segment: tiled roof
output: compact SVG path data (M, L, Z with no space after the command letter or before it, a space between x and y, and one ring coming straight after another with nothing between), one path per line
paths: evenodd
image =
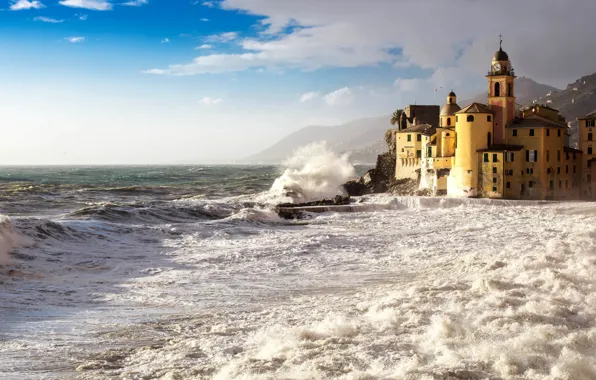
M428 124L419 124L414 126L413 126L397 132L400 133L420 133L425 131L428 129L432 128L432 126Z
M531 118L517 118L507 125L507 128L552 128L565 129L569 128L566 125L557 123L544 118L537 118L533 117Z
M493 114L494 112L486 105L479 103L474 102L461 110L456 114L475 113L485 113Z
M582 117L577 118L580 120L584 120L591 119L589 120L596 119L596 110L593 110L595 111L591 113Z
M496 144L495 144L486 149L480 149L476 151L481 152L494 152L513 151L518 151L522 150L525 146L519 145Z

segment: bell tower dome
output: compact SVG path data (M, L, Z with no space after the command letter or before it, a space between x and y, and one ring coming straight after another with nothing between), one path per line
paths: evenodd
M501 37L499 50L494 55L491 64L491 68L487 76L488 84L488 103L490 107L495 113L493 129L494 129L494 144L502 144L506 143L505 127L515 118L515 95L514 90L515 74L507 53L502 48L502 39Z

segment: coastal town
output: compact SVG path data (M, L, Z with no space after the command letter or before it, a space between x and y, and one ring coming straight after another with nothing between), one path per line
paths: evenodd
M596 168L593 147L596 112L579 118L579 142L577 147L571 147L569 126L564 117L555 109L548 105L534 104L524 107L516 103L515 85L516 75L509 57L502 47L494 54L487 76L487 104L475 103L459 107L455 91L450 92L443 107L436 105L408 105L398 116L394 138L395 156L395 180L414 180L420 190L425 190L436 196L467 197L540 200L561 200L594 199L596 195Z

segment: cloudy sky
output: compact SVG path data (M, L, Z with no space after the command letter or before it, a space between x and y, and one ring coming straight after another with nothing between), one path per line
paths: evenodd
M596 0L265 0L0 0L0 125L3 131L0 164L85 164L207 162L224 162L253 154L303 126L311 124L332 125L362 117L384 115L409 103L432 103L435 87L440 104L451 87L463 98L483 91L492 55L498 48L498 33L504 33L504 48L509 54L519 76L528 76L539 82L562 87L581 76L596 72L596 51L594 47Z

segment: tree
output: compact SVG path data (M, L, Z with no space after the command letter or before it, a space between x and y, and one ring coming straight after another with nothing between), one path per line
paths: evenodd
M403 111L402 109L397 109L392 115L391 120L391 124L394 125L399 124L401 120L401 118Z

